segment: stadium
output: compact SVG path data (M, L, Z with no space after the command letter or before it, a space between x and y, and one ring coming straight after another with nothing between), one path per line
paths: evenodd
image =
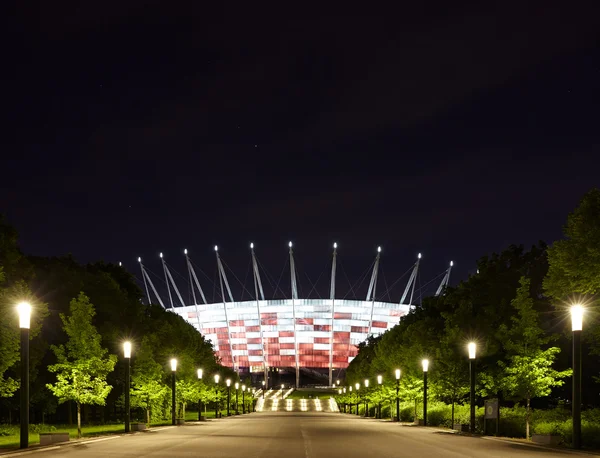
M262 375L271 387L276 378L268 373L278 372L295 374L295 386L300 386L301 373L326 381L330 387L334 382L334 374L346 369L358 351L358 345L369 337L381 334L396 325L411 308L421 256L409 270L410 275L400 301L396 303L376 301L381 248L378 248L371 272L368 290L365 300L337 299L336 293L337 243L333 248L329 299L311 299L298 297L297 278L293 249L289 242L289 263L291 290L291 298L266 300L254 246L250 245L251 262L253 275L254 300L235 301L217 245L214 247L222 302L208 303L187 250L184 251L193 300L192 305L185 302L166 262L160 254L168 298L168 302L162 300L142 260L138 258L148 302L151 303L150 290L163 307L179 315L198 330L205 338L210 340L221 363L240 373L248 372ZM452 266L450 262L450 267L441 274L442 279L436 292L437 296L448 283ZM278 373L277 383L281 380Z

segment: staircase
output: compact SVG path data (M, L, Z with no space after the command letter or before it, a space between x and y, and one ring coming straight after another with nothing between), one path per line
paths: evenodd
M256 409L257 412L340 412L336 402L333 398L325 399L283 399L279 398L260 398L257 400Z

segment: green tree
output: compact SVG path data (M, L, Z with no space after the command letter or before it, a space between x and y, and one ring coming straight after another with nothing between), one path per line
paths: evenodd
M101 346L101 336L93 325L92 320L95 314L94 307L84 293L80 292L78 297L70 301L70 316L60 315L63 325L63 329L69 338L66 344L51 347L55 354L58 362L48 367L49 371L56 374L57 382L53 384L47 384L47 388L57 397L60 403L71 400L75 402L77 407L77 417L78 437L81 437L81 405L104 405L106 398L113 387L106 382L107 375L113 371L117 360L116 355L107 355L108 351Z
M585 195L577 208L568 216L567 223L563 230L565 239L557 241L548 249L548 257L549 267L547 275L544 281L544 288L547 295L558 301L562 301L573 294L593 295L600 291L600 189L593 189Z
M530 403L532 398L548 396L554 386L560 386L564 383L562 379L572 374L572 370L558 371L552 368L556 358L560 351L558 347L543 348L552 340L552 336L546 335L539 323L539 317L530 294L530 280L522 276L516 296L512 303L517 315L513 316L511 328L503 324L498 333L503 337L504 347L508 355L508 363L498 362L504 370L504 376L501 383L505 391L511 396L518 400L526 400L526 438L529 439L530 423Z

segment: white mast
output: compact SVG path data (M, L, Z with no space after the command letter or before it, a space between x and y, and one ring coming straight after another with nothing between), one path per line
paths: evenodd
M148 305L152 304L151 303L151 301L150 297L147 283L144 268L142 262L141 257L138 257L138 262L140 265L142 276L145 288L147 295L148 301Z
M366 301L372 300L372 305L367 336L368 337L371 333L372 324L375 298L377 282L378 271L380 259L381 247L378 247L377 251L377 255L374 266L369 287L366 299Z
M295 302L298 298L296 278L295 267L291 240L288 245L289 246L290 268L291 279L292 299L293 316L294 324L294 334L295 356L296 380L296 388L299 388L299 357L298 353L297 330L296 319Z
M188 269L190 287L192 291L192 294L196 313L198 328L199 332L202 333L202 327L199 314L198 306L195 293L194 286L192 282L192 273L191 268L190 270L191 264L188 255L188 250L184 248L184 254L185 256Z
M335 289L336 269L337 247L337 243L334 243L333 248L333 255L331 275L331 279L330 298L332 302L331 317L330 349L329 360L329 386L333 386L333 353L334 331L335 305Z
M435 294L435 296L439 296L449 284L449 282L451 270L453 266L453 261L450 261L450 265L448 269L447 269L443 278Z
M238 371L236 369L235 358L233 352L233 348L231 340L230 324L229 323L227 311L226 300L223 285L224 280L228 291L231 302L234 302L231 293L227 280L218 251L218 246L215 245L214 249L216 254L217 263L219 274L220 284L224 310L226 323L227 323L228 337L231 357L234 371Z
M158 301L163 308L163 309L167 309L162 301L162 300L158 294L156 289L151 279L147 273L142 263L141 262L141 258L138 258L138 262L140 263L142 274L145 280L144 281L146 285L146 281L149 283ZM149 304L151 303L149 293L148 294ZM147 289L147 284L146 287Z
M409 291L411 291L409 305L412 305L412 301L418 273L418 269L420 264L421 256L419 252L417 261L414 266L413 270L409 279L407 285L403 294L400 301L400 304L404 304L404 302L407 296ZM412 285L412 290L410 289Z
M256 259L254 251L254 245L252 242L250 245L253 269L254 285L259 325L261 348L263 362L264 380L266 385L267 381L268 373L267 368L267 364L264 341L263 334L262 321L262 317L260 309L260 302L258 293L260 289L260 296L261 300L265 301L264 293Z
M159 255L161 259L162 264L165 278L165 282L167 286L168 294L170 302L171 308L173 310L174 306L171 292L167 275L167 271L162 251Z

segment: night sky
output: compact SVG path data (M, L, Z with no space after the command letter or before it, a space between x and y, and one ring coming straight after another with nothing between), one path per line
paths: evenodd
M584 3L540 2L536 5L479 2L381 10L321 7L314 11L299 2L275 9L209 5L204 2L145 2L43 2L43 6L23 2L11 13L4 58L3 105L7 114L2 142L0 210L19 231L23 252L38 255L72 255L80 261L120 261L140 277L136 259L141 255L149 269L161 276L159 250L178 274L186 276L182 250L187 247L195 264L213 280L215 272L213 245L220 245L222 257L243 284L249 261L249 242L254 241L260 261L276 279L285 265L288 240L294 240L303 294L325 269L316 291L326 295L332 243L340 243L339 259L352 284L368 268L381 244L383 273L388 287L413 264L419 251L424 253L421 285L440 274L454 259L453 284L474 272L476 258L511 245L557 240L568 215L589 188L599 186L600 146L600 8ZM385 299L400 300L403 279ZM348 283L340 273L340 296L346 295ZM240 299L240 284L231 276L236 298ZM203 279L210 297L210 281Z

